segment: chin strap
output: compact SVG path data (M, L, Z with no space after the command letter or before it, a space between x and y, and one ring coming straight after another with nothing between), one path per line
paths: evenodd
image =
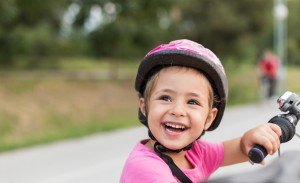
M192 183L192 182L181 170L174 162L171 157L163 153L167 152L170 153L178 153L182 151L186 151L192 148L194 144L195 141L199 139L203 134L204 136L205 131L203 131L201 135L194 141L188 145L181 149L173 150L165 147L157 141L151 132L149 128L148 129L148 134L151 139L155 141L154 148L155 152L160 156L160 158L164 160L169 167L172 173L180 182L185 183Z
M185 148L174 150L170 149L164 146L159 143L158 143L157 148L158 148L160 152L164 153L165 152L174 153L178 153L182 151L186 151L191 149L193 146L195 141L191 143L184 147ZM151 139L157 142L158 142L151 132L148 128L148 134ZM199 138L204 135L205 131L201 132L203 133L195 140L201 139Z
M181 149L173 150L167 148L162 145L158 142L156 141L155 145L157 142L157 146L156 148L162 153L168 152L171 153L178 153L182 151L186 151L192 148L194 143L195 142L193 142L185 147Z
M162 147L166 148L160 144L160 143L156 141L154 145L154 149L157 154L165 161L171 170L172 174L176 177L177 177L178 180L183 183L192 183L192 182L181 170L174 162L170 156L163 154L162 150L161 152L161 147Z

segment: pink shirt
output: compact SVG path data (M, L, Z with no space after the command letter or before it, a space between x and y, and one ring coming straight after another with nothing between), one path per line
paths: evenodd
M168 165L156 154L154 150L144 145L148 140L144 140L137 144L136 146L130 154L125 164L120 180L121 183L141 183L139 182L148 183L179 182L173 175ZM186 157L192 165L193 169L181 169L189 178L193 182L200 182L206 180L216 169L220 167L223 161L224 157L224 147L222 143L215 143L198 140L191 149L187 151Z

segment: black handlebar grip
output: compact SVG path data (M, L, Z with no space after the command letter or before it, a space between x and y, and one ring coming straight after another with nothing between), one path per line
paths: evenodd
M268 154L266 150L263 146L259 145L256 145L249 151L248 156L251 161L251 162L256 163L260 163L267 155Z
M280 143L283 143L288 141L291 140L295 133L295 127L293 123L291 123L291 122L288 115L279 115L274 117L267 123L272 123L277 125L281 128L282 134L279 139L280 139ZM260 163L268 154L266 150L263 146L259 145L256 145L249 151L248 156L252 163Z

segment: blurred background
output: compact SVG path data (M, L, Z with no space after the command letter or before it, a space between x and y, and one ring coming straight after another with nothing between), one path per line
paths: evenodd
M258 60L265 49L271 49L281 58L280 87L278 91L289 90L300 93L299 79L300 75L300 0L243 0L239 1L225 0L129 0L6 0L0 2L0 152L27 146L86 135L131 126L139 125L137 118L137 97L133 85L138 64L146 52L158 44L177 39L187 38L200 43L214 52L224 64L229 80L229 107L238 104L260 102Z

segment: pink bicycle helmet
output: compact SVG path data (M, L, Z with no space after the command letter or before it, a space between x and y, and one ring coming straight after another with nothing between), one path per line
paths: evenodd
M167 44L163 44L158 46L153 49L148 53L146 55L141 62L137 74L135 84L135 89L142 97L144 92L146 84L148 80L154 73L158 72L161 68L171 66L181 66L190 67L198 70L202 72L207 77L211 84L214 91L214 94L219 102L214 105L218 108L218 112L216 117L212 124L208 129L209 132L217 128L222 118L225 109L226 103L228 96L228 83L226 75L223 67L217 56L213 52L199 44L189 40L183 39L173 41ZM146 117L139 111L139 119L144 125L148 126Z

